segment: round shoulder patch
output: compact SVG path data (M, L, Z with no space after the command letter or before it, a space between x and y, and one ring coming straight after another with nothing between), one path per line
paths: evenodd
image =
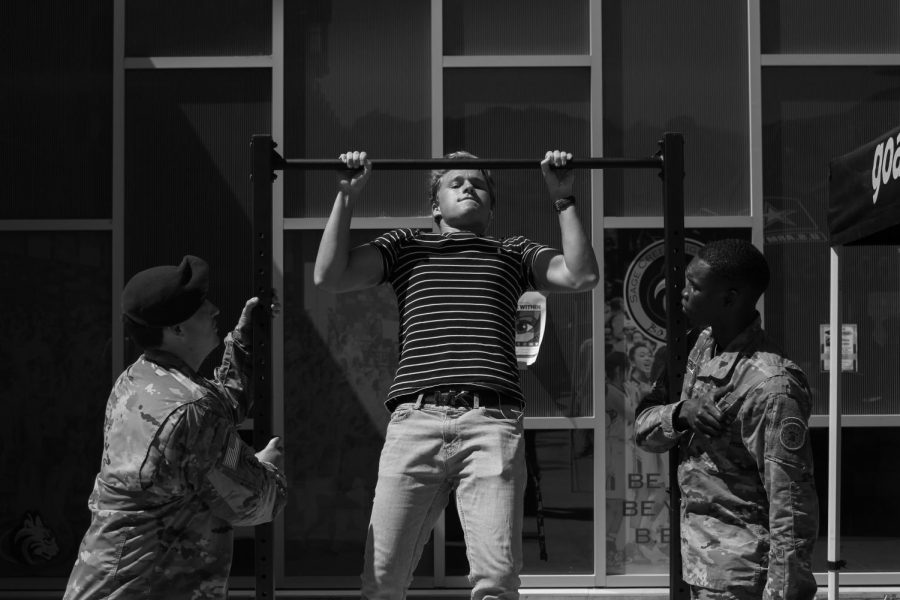
M806 439L807 427L802 419L795 417L787 417L782 420L780 426L780 441L783 447L791 451L798 451L804 446Z

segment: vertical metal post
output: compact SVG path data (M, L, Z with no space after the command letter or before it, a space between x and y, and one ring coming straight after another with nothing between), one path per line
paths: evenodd
M663 160L664 200L664 233L666 281L666 310L668 390L670 403L677 402L680 397L687 358L686 335L687 328L681 305L681 295L685 279L684 184L684 138L678 133L666 133L660 143ZM671 600L684 600L690 597L689 590L682 578L682 564L680 546L680 494L677 479L679 453L677 447L669 452L669 496L670 540L669 555L670 563L669 584Z
M254 135L251 140L252 230L252 269L253 295L258 296L262 307L267 307L271 304L273 283L272 270L272 190L274 145L270 135ZM271 383L272 376L271 321L268 310L258 309L253 312L253 330L252 351L253 371L249 393L253 402L253 437L255 445L267 443L272 436L273 426ZM274 528L271 522L255 526L255 541L254 564L256 600L274 600Z
M842 315L840 299L840 270L841 246L835 246L830 249L830 276L829 295L830 299L829 318L830 325L829 358L829 393L828 426L829 437L828 450L829 461L827 497L828 501L827 514L827 587L829 600L837 600L839 596L840 571L842 564L840 557L841 424L841 382L843 337L842 332Z

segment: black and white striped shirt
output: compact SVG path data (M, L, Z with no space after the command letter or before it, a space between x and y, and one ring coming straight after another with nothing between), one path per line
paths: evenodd
M400 356L398 368L387 401L433 387L485 387L523 401L517 367L515 349L515 326L518 298L525 290L534 288L532 265L538 254L551 248L519 236L499 239L464 232L446 233L419 232L411 229L396 229L370 242L381 251L386 281L391 283L398 299Z

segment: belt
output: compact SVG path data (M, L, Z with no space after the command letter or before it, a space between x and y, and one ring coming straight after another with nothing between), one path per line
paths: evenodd
M470 390L466 389L461 390L449 388L437 388L396 398L389 404L392 411L397 405L410 402L418 403L421 395L421 405L444 406L458 408L496 408L509 407L522 410L522 402L493 390L485 389Z

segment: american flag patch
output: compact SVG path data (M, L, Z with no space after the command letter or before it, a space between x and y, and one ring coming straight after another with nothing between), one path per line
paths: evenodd
M228 445L225 456L222 463L228 468L235 469L237 465L238 458L240 453L240 443L237 434L231 432L229 439Z

